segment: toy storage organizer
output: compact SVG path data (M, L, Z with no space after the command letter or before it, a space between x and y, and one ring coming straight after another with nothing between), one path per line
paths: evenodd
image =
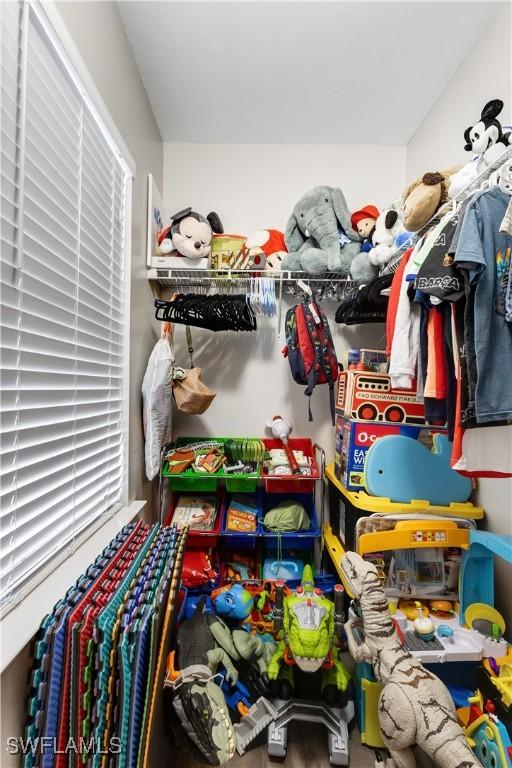
M302 451L311 461L311 473L307 475L285 475L273 474L265 468L262 462L258 462L257 471L242 475L221 470L213 474L200 474L191 469L178 473L171 473L167 461L162 463L160 482L161 499L166 510L164 522L171 525L178 499L182 494L215 495L217 503L217 515L212 530L204 531L189 530L187 549L208 550L219 573L216 586L230 581L226 564L235 561L237 556L253 563L252 578L264 579L263 562L270 560L293 563L297 560L314 565L320 579L320 543L324 510L324 485L317 489L318 482L324 472L324 454L322 449L307 438L290 438L290 449ZM296 501L304 507L310 522L308 529L291 532L277 532L266 529L263 521L265 514L284 500ZM242 497L249 497L257 511L255 532L230 531L227 526L227 511L231 500ZM282 448L280 440L262 438L267 450ZM202 438L179 438L174 445L179 446L200 442ZM294 584L300 581L301 572L295 565L288 581ZM209 438L213 441L224 443L228 438Z

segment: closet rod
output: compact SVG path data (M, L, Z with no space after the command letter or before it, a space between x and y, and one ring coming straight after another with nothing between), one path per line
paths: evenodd
M512 158L512 146L509 146L496 161L488 166L479 174L455 196L442 205L438 210L418 232L413 233L414 237L419 237L428 231L431 227L439 222L455 203L462 202L473 192L482 186L492 175L496 171L506 162ZM401 248L396 250L382 269L379 274L385 275L396 271L404 253L404 246L408 247L414 244L412 239L403 244Z

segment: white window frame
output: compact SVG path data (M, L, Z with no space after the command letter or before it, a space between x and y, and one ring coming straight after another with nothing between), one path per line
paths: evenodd
M44 28L68 73L97 122L105 129L104 133L112 148L122 159L128 170L125 209L124 332L123 338L122 439L124 467L120 502L108 513L95 520L51 560L26 579L16 591L13 599L3 607L0 613L0 643L1 647L0 670L4 669L35 633L43 615L51 609L55 601L62 595L63 587L71 584L124 524L135 517L145 505L145 501L135 501L129 504L129 417L131 257L132 201L133 182L135 174L135 162L115 124L54 2L41 3L37 0L25 0L24 17L28 21L28 14L34 14Z

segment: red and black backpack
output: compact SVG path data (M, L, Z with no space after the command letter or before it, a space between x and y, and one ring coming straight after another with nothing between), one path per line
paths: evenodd
M307 385L305 395L310 398L316 385L325 383L329 384L330 406L333 426L335 422L335 395L334 390L339 374L339 367L330 330L326 316L319 305L312 300L305 300L288 310L285 321L286 346L283 350L283 355L288 358L293 378L297 383ZM308 408L309 420L313 420L309 402Z

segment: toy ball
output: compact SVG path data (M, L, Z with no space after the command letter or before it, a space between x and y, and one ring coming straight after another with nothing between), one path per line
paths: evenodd
M220 592L214 599L215 612L219 617L235 621L243 621L248 618L252 610L254 601L252 596L241 584L236 583L226 590Z

